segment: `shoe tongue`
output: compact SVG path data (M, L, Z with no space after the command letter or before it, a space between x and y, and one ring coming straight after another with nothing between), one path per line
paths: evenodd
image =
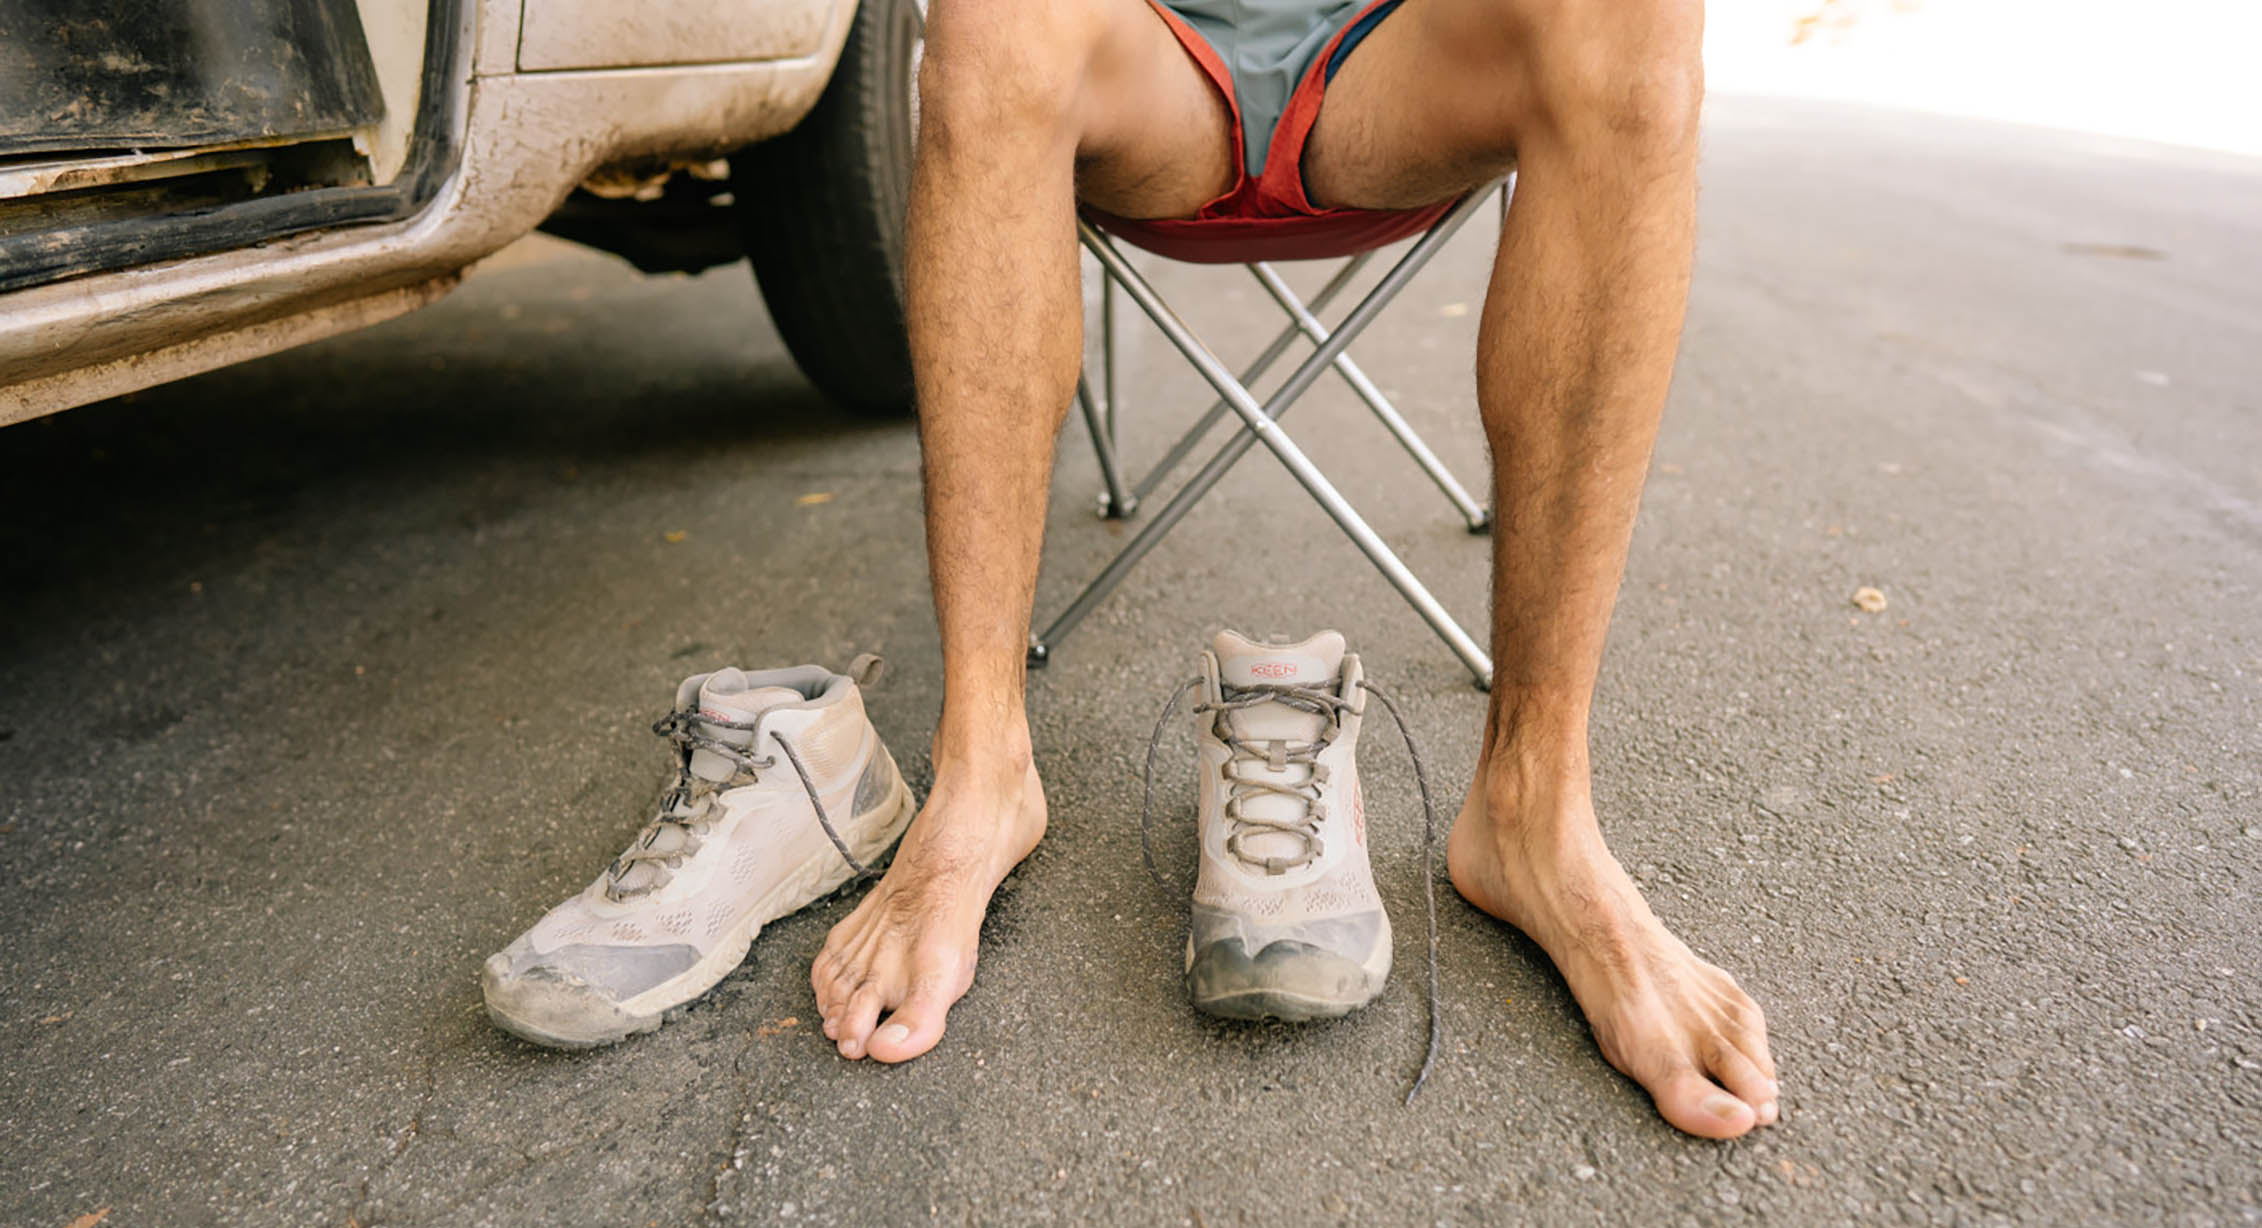
M734 667L717 671L702 684L698 697L698 715L710 719L750 724L759 713L773 707L805 701L806 697L795 688L775 686L751 686L744 672ZM693 751L690 770L699 778L718 783L729 780L737 770L737 765L725 757L703 748ZM754 732L708 726L703 730L707 735L734 746L749 746Z
M1222 630L1213 640L1213 651L1219 660L1221 680L1228 686L1241 687L1268 684L1286 684L1325 687L1335 683L1347 646L1340 632L1325 630L1297 644L1262 644L1232 630Z
M1333 691L1345 653L1345 638L1336 631L1323 631L1297 644L1261 644L1229 629L1218 633L1212 645L1220 666L1220 678L1225 686L1294 685ZM1322 716L1283 704L1260 704L1232 713L1233 726L1243 738L1311 740L1328 724Z
M1220 667L1220 680L1225 686L1295 685L1330 691L1336 687L1346 649L1344 637L1336 631L1323 631L1297 644L1263 644L1227 629L1216 636L1212 646ZM1319 739L1329 723L1325 716L1281 703L1261 703L1229 712L1225 717L1235 735L1255 753L1265 754L1265 743L1275 741L1302 744ZM1287 824L1297 823L1306 816L1306 806L1297 799L1257 791L1243 798L1242 813ZM1242 779L1271 781L1294 788L1310 781L1311 767L1293 763L1277 771L1262 763L1244 758L1233 769ZM1302 837L1286 833L1252 831L1244 833L1244 846L1254 856L1294 857L1303 847Z

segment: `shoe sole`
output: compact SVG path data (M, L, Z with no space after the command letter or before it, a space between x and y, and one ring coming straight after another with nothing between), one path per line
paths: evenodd
M482 969L483 995L489 1017L497 1027L531 1043L554 1049L574 1050L604 1047L657 1029L711 989L744 962L761 928L831 895L849 883L854 874L830 845L787 875L755 904L735 936L720 943L686 971L620 1004L607 1002L570 983L526 980L504 981L509 964L500 953L489 957ZM850 843L855 859L869 865L892 847L915 814L915 800L898 770L890 797L879 810L888 816L863 844Z
M1186 985L1194 1007L1207 1014L1235 1020L1301 1022L1341 1017L1367 1005L1380 995L1389 970L1389 946L1386 932L1379 970L1364 967L1344 958L1298 942L1274 942L1251 957L1238 939L1217 940L1197 953L1188 938Z

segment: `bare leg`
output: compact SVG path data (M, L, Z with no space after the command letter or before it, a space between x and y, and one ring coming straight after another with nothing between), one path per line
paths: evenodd
M1080 185L1118 211L1156 215L1188 212L1223 189L1231 171L1223 106L1153 12L1136 0L1067 6L1017 0L934 0L921 79L923 123L909 215L907 293L924 462L927 540L945 672L943 712L934 738L934 788L883 879L830 934L811 971L824 1029L845 1057L906 1061L939 1041L949 1008L972 986L980 922L997 884L1041 839L1047 818L1023 706L1023 669L1055 436L1072 395L1080 359L1081 315L1073 208Z
M1313 190L1329 204L1406 205L1452 193L1516 160L1520 177L1482 316L1477 391L1495 463L1494 685L1476 781L1448 842L1450 875L1466 899L1523 930L1548 952L1582 1005L1606 1059L1649 1091L1662 1115L1685 1132L1724 1139L1777 1119L1778 1094L1761 1011L1727 973L1697 957L1661 924L1603 843L1589 790L1588 712L1677 344L1692 258L1701 9L1675 0L1412 0L1347 61L1322 111L1310 159Z

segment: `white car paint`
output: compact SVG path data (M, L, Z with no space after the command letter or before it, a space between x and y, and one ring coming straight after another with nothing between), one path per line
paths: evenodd
M710 158L793 127L820 96L854 17L855 0L673 0L667 21L639 22L637 8L615 0L470 0L474 42L460 123L462 158L435 200L407 221L313 233L244 249L66 280L0 296L0 426L219 367L394 316L441 297L476 262L536 228L582 180L606 165L638 158ZM608 45L621 51L603 66L534 70L520 66L529 27L542 62L591 58ZM747 51L793 47L795 54L708 63L719 44Z

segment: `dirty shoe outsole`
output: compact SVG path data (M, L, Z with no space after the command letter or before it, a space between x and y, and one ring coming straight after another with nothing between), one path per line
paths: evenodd
M1202 1012L1223 1018L1299 1022L1340 1017L1366 1006L1382 993L1388 974L1387 942L1382 969L1372 970L1303 943L1288 941L1270 943L1251 958L1239 939L1221 939L1195 952L1189 937L1186 980L1190 1001Z
M614 1003L588 991L587 985L573 977L502 979L509 963L502 954L491 955L482 968L483 997L490 1020L499 1028L533 1044L564 1051L604 1047L652 1031L680 1014L743 963L761 929L771 922L799 911L850 885L854 874L836 852L829 848L798 868L753 909L735 940L720 944L685 972L624 1002ZM916 812L915 798L899 773L889 802L892 812L870 841L850 847L857 860L871 865L892 848Z

